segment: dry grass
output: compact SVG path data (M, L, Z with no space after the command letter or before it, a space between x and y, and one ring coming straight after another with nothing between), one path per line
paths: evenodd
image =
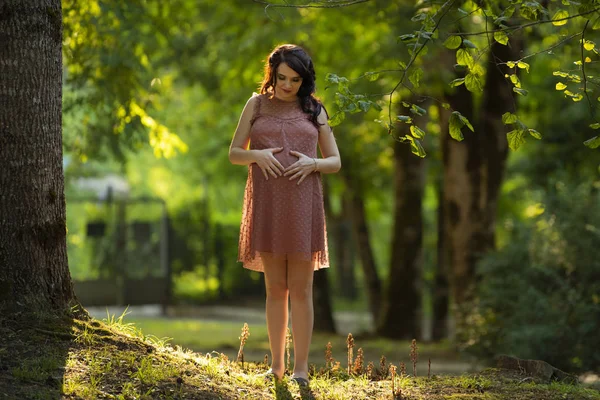
M336 399L340 400L363 399L392 399L392 386L404 400L495 400L499 399L600 400L600 392L580 387L555 383L548 385L536 383L517 374L505 371L488 370L481 374L450 377L417 377L396 375L394 382L377 368L371 367L370 375L349 375L346 367L338 365L318 366L313 369L310 389L302 390L285 378L276 385L266 381L259 375L267 369L265 363L238 363L219 353L201 354L168 345L168 341L145 335L132 324L124 324L122 319L108 318L105 322L83 319L31 316L8 319L0 316L0 399ZM36 320L35 328L31 325L32 317Z

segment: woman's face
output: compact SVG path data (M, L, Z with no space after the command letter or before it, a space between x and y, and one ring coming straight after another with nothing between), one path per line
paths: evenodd
M281 63L278 67L275 76L275 97L281 100L288 101L296 101L297 95L302 83L302 77L285 63Z

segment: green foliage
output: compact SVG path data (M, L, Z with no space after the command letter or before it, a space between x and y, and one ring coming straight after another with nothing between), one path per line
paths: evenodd
M463 141L464 137L461 130L466 125L474 133L474 128L467 118L462 115L459 111L453 111L450 117L449 126L450 130L450 134L452 138L458 141Z
M594 370L600 367L600 303L600 261L596 255L600 242L600 195L597 188L589 185L574 186L557 183L557 192L547 194L542 203L531 206L527 211L530 220L515 229L512 240L502 249L485 257L478 267L481 282L478 288L479 304L476 313L471 316L470 331L462 332L463 338L470 342L469 350L480 356L491 356L501 353L508 353L523 358L542 359L557 367L570 371Z

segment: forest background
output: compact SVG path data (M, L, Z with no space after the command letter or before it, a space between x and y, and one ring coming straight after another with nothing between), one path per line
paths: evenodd
M115 205L127 198L161 198L169 213L169 248L173 285L171 301L176 305L261 302L263 294L261 276L244 270L235 261L246 169L228 163L228 147L243 106L261 80L265 55L279 43L297 43L311 54L317 70L317 93L328 109L342 159L341 173L323 177L332 269L316 273L316 329L334 332L333 311L339 308L370 313L375 335L398 339L444 340L483 359L502 353L540 359L570 371L600 370L600 262L594 253L600 244L600 156L597 137L599 8L594 1L505 2L321 1L304 8L300 2L222 1L64 1L64 84L63 117L69 263L73 281L115 277L123 270L132 275L154 274L142 250L126 244L129 263L122 265L122 221L160 221L161 208L148 205L122 208L114 215L81 188L93 178L126 182L125 198L115 192ZM87 235L88 224L102 219L109 225L102 242Z

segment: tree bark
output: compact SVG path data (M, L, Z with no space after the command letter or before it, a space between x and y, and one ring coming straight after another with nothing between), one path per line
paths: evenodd
M314 289L313 293L314 313L314 330L319 332L334 333L336 332L335 323L333 316L331 301L330 290L328 278L328 269L319 270L314 272Z
M379 320L378 333L386 337L411 339L421 337L420 326L421 320L420 316L421 298L420 282L422 262L422 240L423 232L422 201L424 186L424 160L413 154L409 145L395 141L394 147L395 169L395 198L394 221L390 264L385 297L383 303L381 319Z
M475 127L475 134L463 128L464 141L460 142L451 139L447 130L443 135L444 175L443 198L444 234L443 264L449 268L449 280L451 306L455 312L473 300L475 282L475 265L483 255L495 247L495 226L498 197L502 183L508 148L505 128L502 122L502 115L513 102L512 86L506 81L504 74L508 72L507 67L495 64L517 59L521 46L519 42L511 40L510 46L504 46L496 42L492 44L488 65L483 97L478 122L474 118L474 107L472 94L461 86L448 98L453 109L459 111L471 121ZM462 317L459 312L454 318L460 326Z
M62 16L60 0L6 0L0 2L0 308L11 310L38 310L65 309L76 302L68 267L66 247L66 218L64 188L61 127L62 87Z

